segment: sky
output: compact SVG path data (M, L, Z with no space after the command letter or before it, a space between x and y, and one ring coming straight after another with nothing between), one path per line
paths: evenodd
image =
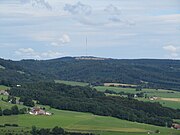
M68 56L91 56L112 58L125 59L151 58L160 59L180 59L180 0L0 0L0 58L16 60L25 59L50 59ZM86 38L87 40L87 46L86 43Z

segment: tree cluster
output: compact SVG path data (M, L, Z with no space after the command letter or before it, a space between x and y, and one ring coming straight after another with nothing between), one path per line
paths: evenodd
M42 128L38 129L34 126L33 126L31 131L29 132L33 135L96 135L92 133L87 133L73 132L68 132L66 131L62 128L57 126L52 129L48 129Z
M25 114L27 112L26 108L23 108L19 109L18 106L14 105L16 106L12 106L10 109L6 109L2 110L0 106L0 116L2 116L5 115L3 116L12 115Z

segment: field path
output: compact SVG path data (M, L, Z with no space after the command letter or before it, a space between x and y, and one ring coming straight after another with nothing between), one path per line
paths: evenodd
M180 102L180 98L159 98L160 100L171 101Z

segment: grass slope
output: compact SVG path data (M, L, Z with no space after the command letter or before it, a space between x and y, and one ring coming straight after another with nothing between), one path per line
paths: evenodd
M158 102L163 106L172 108L176 109L180 109L180 102L174 101L166 101L159 99L151 101L151 100L143 98L138 98L138 100L148 102Z
M19 124L20 128L29 129L33 125L43 128L51 128L55 126L60 126L70 131L83 131L88 132L88 131L103 135L143 135L147 134L148 130L153 132L156 130L160 130L161 133L158 135L167 135L171 134L174 135L178 135L179 131L168 128L166 128L155 126L133 122L122 120L115 118L102 116L98 116L87 113L82 113L69 111L65 111L53 109L49 110L55 114L51 116L34 116L26 114L27 115L9 116L1 116L0 119L0 124L11 123Z
M5 109L9 109L13 106L15 105L15 104L13 104L6 102L2 101L2 97L5 101L8 97L9 96L1 95L0 96L0 107L4 110ZM18 108L22 108L26 107L27 108L26 106L17 104L16 105L18 106Z

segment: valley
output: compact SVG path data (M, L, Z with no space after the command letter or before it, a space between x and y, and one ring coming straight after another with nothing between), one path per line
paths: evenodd
M65 79L60 79L58 75L65 71L60 77L64 78L66 73L65 68L59 69L59 73L55 75L54 68L57 66L45 68L42 66L48 66L48 62L53 63L59 60L51 60L46 63L39 61L25 61L20 62L4 61L1 65L6 68L0 69L0 73L3 78L1 78L1 83L0 88L1 92L0 99L0 105L1 109L11 109L15 104L7 102L9 97L4 93L7 92L18 100L25 98L32 102L34 102L36 107L42 107L54 115L49 116L39 115L35 116L28 114L22 114L6 116L0 116L0 125L11 124L19 125L15 127L8 126L4 127L0 127L0 133L4 135L9 132L13 132L19 134L23 131L23 133L30 134L31 127L35 125L38 129L45 128L52 128L56 126L62 127L64 129L69 132L93 133L97 135L144 135L150 133L150 134L175 135L179 135L179 130L169 128L172 123L179 123L180 116L177 109L180 109L180 93L178 87L172 87L164 85L159 86L145 81L140 81L140 83L127 83L129 79L122 83L113 82L112 84L113 78L110 83L104 82L105 80L98 81L93 78L97 75L90 75L90 80L85 79L82 75L87 73L87 71L83 72L76 77L74 76L75 70L71 72L72 79L70 81ZM61 66L68 66L72 62L81 63L77 66L76 70L83 70L78 67L82 64L97 64L100 60L102 64L111 61L111 59L99 60L85 60L69 58L60 59ZM152 113L150 116L161 121L165 121L159 123L149 119L144 116L149 115L147 112ZM161 110L170 111L173 116L168 115L168 113L161 116L158 115ZM19 109L32 107L20 104L16 104ZM146 103L149 108L156 109L159 111L154 115L152 110L146 109ZM107 75L103 70L104 74L98 68L97 73L105 77ZM49 69L54 71L44 74ZM124 109L115 109L117 106ZM37 69L32 70L36 64ZM136 111L137 107L142 111ZM114 113L110 110L113 110L119 113ZM162 120L162 116L168 117ZM126 110L126 112L121 112L122 110ZM172 121L168 118L171 116ZM88 82L91 80L95 80L92 82ZM73 69L66 69L71 71ZM29 66L26 64L32 64ZM14 78L11 76L17 76ZM167 123L163 123L167 120ZM130 113L132 110L133 114Z
M51 108L48 106L42 106L40 107L45 107L47 111L48 111L54 114L51 116L33 116L28 114L13 116L0 116L0 125L6 124L9 123L14 124L18 124L18 127L14 127L14 128L10 127L0 128L0 132L1 134L5 133L9 131L14 131L14 133L19 132L22 130L25 131L30 131L30 130L32 126L33 125L39 128L52 128L55 126L63 127L65 130L70 131L90 132L102 135L144 135L151 131L152 134L156 134L155 131L158 130L160 131L159 135L167 135L171 134L174 135L178 135L180 131L164 127L155 126L133 122L130 122L125 120L121 120L116 118L103 116L99 116L88 113L82 113L78 112L68 111L59 110ZM2 104L6 105L2 108L9 108L13 105L9 103L4 103L0 100L1 106ZM20 107L27 107L25 106L17 106Z

